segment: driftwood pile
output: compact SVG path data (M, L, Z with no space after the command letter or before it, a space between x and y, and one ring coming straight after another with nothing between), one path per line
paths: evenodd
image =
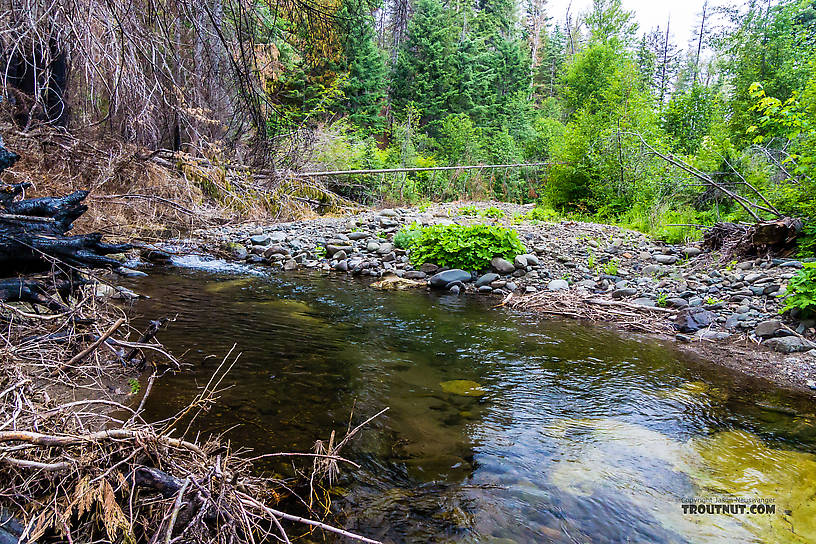
M783 217L772 221L758 222L754 224L728 223L718 223L707 229L704 234L703 245L706 249L720 251L724 258L751 256L761 256L770 254L786 256L796 251L796 241L803 228L803 221L797 218Z

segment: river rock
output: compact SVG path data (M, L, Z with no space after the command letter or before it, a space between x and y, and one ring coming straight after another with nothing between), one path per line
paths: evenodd
M450 269L436 274L430 278L429 283L430 286L436 288L443 288L454 282L465 282L470 281L471 277L470 273L460 269Z
M755 329L755 335L761 338L769 338L774 336L781 330L783 330L783 325L781 321L777 319L771 319L760 322Z
M687 247L683 248L682 253L686 256L690 258L695 257L701 254L702 252L703 251L699 248L695 247Z
M637 289L633 288L625 287L614 290L611 295L613 299L618 299L633 296L637 294Z
M653 264L652 265L648 265L642 268L641 273L645 276L654 276L659 274L661 270L661 266Z
M278 245L274 245L265 249L263 255L268 258L272 257L274 255L289 255L289 251L282 246Z
M283 267L283 270L287 271L291 271L296 269L298 265L297 266L297 262L293 259L289 259L284 263Z
M348 265L348 261L344 260L337 262L334 266L334 270L341 272L345 272L348 271L349 267Z
M550 291L560 291L569 289L569 285L567 281L562 279L555 279L548 282L547 289Z
M491 266L494 271L500 274L506 275L513 272L517 269L514 264L500 257L494 257L491 261Z
M382 255L386 255L392 252L394 248L393 244L389 243L382 243L376 251L378 254Z
M341 251L351 251L353 247L349 246L341 246L337 245L327 244L326 247L326 252L327 256L332 257L337 253Z
M253 245L266 246L270 241L270 236L267 234L259 234L251 236L250 240Z
M475 286L478 288L489 285L500 277L499 274L493 273L488 273L483 275L476 281Z
M528 263L527 258L523 255L517 255L514 259L514 263L515 268L519 269L523 269L527 267Z
M657 263L665 265L671 265L677 262L677 257L673 255L654 255L654 259Z
M366 247L367 251L371 252L375 252L380 248L380 244L376 242L372 241L368 242L368 243Z
M449 381L441 382L440 385L443 391L447 393L462 396L479 397L485 395L486 392L479 383L469 380L451 380Z
M528 265L531 266L540 266L540 260L537 255L527 253L529 254L525 254L521 255L526 259Z
M356 232L351 232L347 234L349 240L356 241L364 239L370 237L370 233L366 232L358 231L354 231Z
M656 307L656 303L654 299L646 297L640 297L633 300L632 303L642 306L649 307Z
M695 308L688 308L680 311L676 319L676 323L677 327L680 332L695 332L711 325L716 319L716 313L697 307Z
M405 271L403 275L404 279L416 280L425 279L428 275L420 270L412 270L410 271Z
M242 260L246 258L248 254L248 252L245 246L241 244L234 243L230 244L229 248L232 258L238 260Z
M379 212L380 217L381 216L388 217L395 217L397 216L397 212L395 210L391 209L384 209Z
M796 336L785 336L781 337L771 338L764 341L763 344L778 352L785 353L803 352L811 349L815 346L806 340L803 339Z
M431 263L424 263L420 266L419 270L429 275L435 274L440 268L438 265Z

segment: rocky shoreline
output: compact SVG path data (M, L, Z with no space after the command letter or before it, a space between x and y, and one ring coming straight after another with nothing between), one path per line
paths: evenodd
M757 258L723 262L720 257L695 245L677 246L655 241L640 233L609 225L569 221L545 222L530 214L532 207L493 202L489 203L450 203L425 209L407 208L368 211L355 215L267 225L244 224L195 232L209 248L220 247L230 259L286 271L310 269L374 279L374 287L400 289L417 287L446 290L453 293L515 299L514 308L524 308L524 298L536 299L538 309L557 297L592 301L594 305L625 307L626 312L606 312L602 320L622 324L640 310L662 321L653 321L655 334L671 334L682 346L726 366L813 394L816 390L816 321L779 314L787 282L804 264L796 259ZM511 262L494 258L488 271L443 270L429 263L414 268L405 251L394 246L393 237L405 225L490 223L515 229L528 251Z

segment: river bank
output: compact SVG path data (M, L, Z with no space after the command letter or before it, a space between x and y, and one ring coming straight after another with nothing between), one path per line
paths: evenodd
M553 222L536 219L531 207L499 203L450 203L422 209L405 208L368 211L354 215L266 225L254 223L195 231L205 251L219 250L231 260L287 271L310 269L373 280L372 285L382 288L432 288L490 297L514 310L600 321L613 326L673 339L683 349L719 364L812 394L816 377L815 322L780 314L786 283L804 264L799 260L764 257L727 260L696 245L674 245L662 243L637 232L610 225L568 221ZM495 258L489 271L444 274L431 263L413 268L405 251L394 246L393 237L403 226L413 225L493 223L515 228L528 251L512 263Z

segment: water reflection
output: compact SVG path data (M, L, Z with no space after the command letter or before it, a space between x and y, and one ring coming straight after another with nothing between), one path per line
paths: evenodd
M665 345L646 338L630 338L573 323L542 322L493 310L473 299L408 292L377 292L336 278L316 276L235 277L176 270L157 271L131 286L153 297L136 305L146 317L178 313L179 319L161 339L177 352L188 348L195 369L158 384L148 408L152 417L162 417L184 406L219 361L205 356L225 353L235 342L243 355L229 377L235 385L223 393L218 407L198 423L204 432L222 432L259 452L309 450L314 440L345 429L352 412L355 423L389 405L390 411L371 425L347 454L364 468L340 481L347 497L335 503L348 527L388 542L802 542L816 540L814 410L811 402L734 374L684 359ZM697 518L681 515L680 497L726 492L775 498L789 513L747 519L736 517Z

